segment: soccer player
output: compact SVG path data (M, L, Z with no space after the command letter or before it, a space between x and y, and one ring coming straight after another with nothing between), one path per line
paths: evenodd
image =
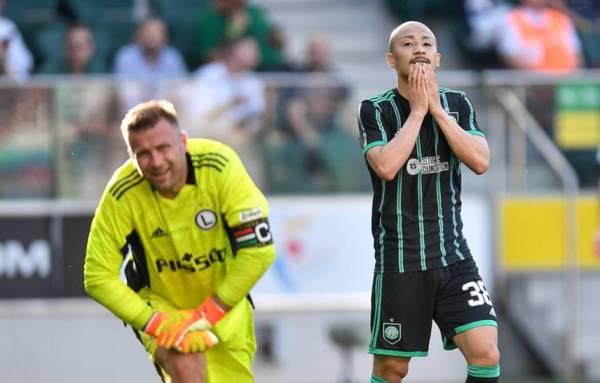
M163 380L175 382L253 382L251 364L256 347L253 323L253 308L248 293L274 260L275 252L267 218L268 210L266 199L251 179L235 152L220 142L203 139L188 139L186 133L179 127L175 109L169 102L153 100L137 105L128 112L120 125L131 157L114 174L108 183L95 214L89 235L84 270L84 282L87 293L132 327L150 354Z
M372 293L370 354L375 354L371 382L400 382L407 374L411 357L427 356L432 320L439 326L445 349L459 348L468 363L467 383L484 382L497 382L500 373L496 318L492 303L462 233L461 208L461 162L477 174L485 173L489 163L489 152L484 133L479 129L472 104L463 92L438 87L435 73L441 59L435 34L423 23L412 21L399 25L390 35L387 62L397 75L396 87L360 103L358 117L360 141L373 184L372 230L375 252L375 268Z

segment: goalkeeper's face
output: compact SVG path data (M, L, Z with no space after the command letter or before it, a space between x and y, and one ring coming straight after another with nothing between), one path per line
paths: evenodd
M162 118L151 128L129 133L129 152L142 176L163 196L169 198L174 198L185 184L187 176L187 162L186 158L187 144L187 134L166 120Z

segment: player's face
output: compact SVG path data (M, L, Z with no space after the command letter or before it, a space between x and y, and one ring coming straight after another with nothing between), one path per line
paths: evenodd
M427 27L416 24L405 27L394 36L390 46L390 51L386 56L389 66L395 70L399 76L407 78L410 70L410 66L419 63L429 63L435 70L439 65L441 56L437 51L437 43L435 37Z
M162 119L153 127L129 134L129 151L136 164L138 170L162 196L173 199L185 184L187 173L187 162L185 153L187 149L187 137L185 133L164 119Z

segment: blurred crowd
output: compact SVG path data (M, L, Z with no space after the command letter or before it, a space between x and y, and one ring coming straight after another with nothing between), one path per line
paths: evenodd
M351 153L347 158L361 159L352 135L353 126L339 122L340 110L348 99L348 87L333 68L330 43L324 35L315 33L307 39L304 60L294 62L286 58L284 33L268 16L262 8L247 0L112 0L106 1L70 0L0 0L0 38L3 42L0 57L4 82L21 84L34 74L64 76L87 75L86 88L95 75L112 74L120 86L115 92L99 82L93 92L78 88L77 82L70 82L52 95L62 107L57 111L67 158L62 162L63 183L76 186L74 193L94 195L100 182L80 182L89 166L102 166L100 158L120 158L116 147L113 156L100 149L117 129L118 119L132 106L150 98L167 98L177 105L182 125L191 136L223 140L236 149L258 183L273 192L308 192L341 191L367 185L366 176L358 182L345 175L337 153ZM277 72L298 73L314 77L309 83L292 84L274 90L268 88L259 72ZM264 128L266 118L273 128L266 132ZM0 179L4 167L0 157Z
M431 21L443 21L445 29L451 36L451 40L464 59L463 63L467 68L480 69L498 68L509 69L522 69L555 73L564 73L580 68L600 68L600 3L596 0L473 0L451 1L436 0L410 1L386 0L388 7L398 18Z
M356 169L365 169L354 138L355 122L343 120L344 108L353 108L349 86L334 66L331 43L326 36L315 31L306 42L304 58L297 62L287 58L285 31L271 19L264 9L249 0L0 0L0 76L3 84L15 83L15 90L0 89L4 107L0 112L14 111L13 115L1 116L6 123L0 131L0 181L4 182L13 172L21 172L8 148L18 147L10 134L26 115L32 126L41 126L34 114L22 112L51 106L42 100L53 100L59 106L48 111L64 129L61 138L66 158L54 167L71 175L60 179L80 190L72 192L95 195L98 187L92 182L78 182L90 166L114 166L101 158L121 158L100 148L109 147L120 153L122 148L107 144L115 135L120 118L129 107L150 98L167 98L176 104L184 127L190 135L224 140L237 149L256 180L270 192L308 192L363 191L369 188L367 174L356 175ZM399 22L415 19L441 26L461 58L461 69L513 68L563 74L584 67L600 67L600 2L593 0L426 0L420 1L386 0L386 4ZM61 75L66 79L87 75L85 89L72 80L46 96L40 89L28 91L17 86L33 75ZM536 89L528 99L528 106L552 136L555 128L546 111L556 95L553 89ZM310 80L270 88L263 75L268 72L300 73ZM120 85L116 90L100 82L90 82L94 75L113 75ZM36 148L33 163L46 163L53 153L40 157ZM581 163L587 163L587 151ZM38 171L32 178L41 179Z

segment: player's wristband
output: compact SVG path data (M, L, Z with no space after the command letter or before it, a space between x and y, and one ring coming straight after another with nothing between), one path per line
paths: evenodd
M149 334L153 336L158 333L158 328L163 321L163 319L159 314L158 312L154 312L146 324L143 329L144 332Z
M209 297L198 307L198 311L201 317L203 317L209 322L212 327L221 319L227 314L227 310L225 310L222 306L217 303L213 297Z

